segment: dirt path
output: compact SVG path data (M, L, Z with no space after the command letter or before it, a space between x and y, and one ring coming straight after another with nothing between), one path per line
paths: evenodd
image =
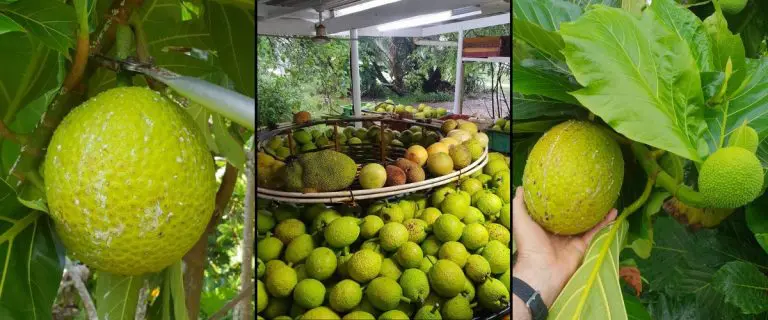
M462 107L462 114L474 116L479 117L491 118L491 106L492 102L490 98L484 99L478 99L471 98L467 99L464 99ZM453 107L453 101L449 102L429 103L426 103L433 107L442 107L451 110ZM502 100L502 117L506 116L509 112L506 108L506 106ZM498 118L500 117L497 113L494 118Z

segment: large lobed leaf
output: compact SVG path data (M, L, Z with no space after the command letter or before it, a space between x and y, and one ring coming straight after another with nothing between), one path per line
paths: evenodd
M255 66L255 23L252 11L230 5L226 5L215 1L208 1L206 8L207 23L210 29L212 39L217 51L221 65L235 85L237 91L251 97L255 96L254 74Z
M604 120L618 132L633 140L672 152L682 157L700 162L707 153L706 143L701 138L706 127L702 119L704 104L699 75L695 61L686 43L660 23L653 11L645 11L642 17L638 18L622 10L603 6L596 6L575 22L562 24L560 32L566 44L564 52L567 63L577 80L584 88L571 93L585 106Z
M621 219L621 225L617 226L613 223L599 231L595 236L585 254L584 261L566 285L551 307L549 319L584 319L603 318L618 319L627 318L619 277L619 254L626 239L628 224ZM610 232L612 228L619 228L615 233ZM608 246L608 250L603 250L604 246ZM597 262L602 259L602 263Z
M4 181L0 180L0 262L0 319L23 319L36 320L51 319L51 311L62 275L64 262L64 253L55 235L51 221L48 216L38 211L32 211L19 203L13 190Z
M712 48L712 43L703 23L696 15L673 0L654 0L651 5L650 8L661 21L682 40L686 42L689 47L691 53L697 62L697 66L700 72L705 72L712 71L714 67Z
M522 0L513 2L513 21L514 27L512 31L516 39L524 41L533 47L552 58L559 60L565 59L560 51L564 46L562 38L556 31L559 29L560 23L574 20L581 15L581 10L577 5L559 0Z
M51 0L37 0L33 1L19 1L9 4L0 4L0 25L0 29L11 29L22 30L31 36L36 40L40 41L48 48L58 51L61 55L69 56L69 49L74 47L74 32L76 24L75 11L73 7L68 5L61 1Z
M750 314L756 314L768 311L768 277L759 270L754 264L738 261L732 261L720 268L715 274L712 283L714 288L719 292L725 296L726 301L739 307L743 313Z

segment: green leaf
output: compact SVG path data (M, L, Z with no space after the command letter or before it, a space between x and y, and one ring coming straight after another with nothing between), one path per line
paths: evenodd
M8 18L23 28L26 33L45 44L49 48L56 51L69 58L69 49L74 47L74 32L76 24L76 18L74 8L61 1L51 0L38 0L34 1L18 1L14 3L6 5L0 5L0 14Z
M513 22L515 26L513 29L513 34L515 38L523 41L532 47L553 58L559 60L564 60L564 57L560 51L565 47L561 36L557 33L552 31L548 31L535 24L528 21L513 18Z
M768 2L760 1L750 1L745 9L729 21L733 24L732 29L736 31L741 36L745 49L746 56L752 58L758 58L761 54L761 46L764 46L763 42L768 36L768 16L759 13L768 12Z
M23 27L10 18L6 16L2 15L0 15L0 34L11 32L15 32L19 31L22 32L24 31Z
M629 320L650 320L652 319L647 309L638 298L632 295L624 295L624 304L627 312L627 316Z
M698 70L687 45L663 26L657 23L652 12L646 11L641 20L622 10L603 6L596 6L577 21L563 24L560 31L566 44L564 54L568 65L579 83L585 87L572 93L584 106L604 120L617 131L630 139L672 152L685 158L699 162L706 153L706 144L701 138L706 127L702 119L703 98Z
M55 236L53 224L48 216L38 211L33 211L23 207L17 200L12 188L0 179L0 319L51 319L52 306L56 297L63 270L64 260L64 251Z
M514 121L512 125L512 132L516 134L521 133L543 133L545 132L557 124L566 120L565 117L561 119L532 120L518 121Z
M651 3L650 9L654 12L656 17L681 39L687 43L692 54L697 63L697 66L700 72L706 72L714 70L712 43L701 20L691 11L683 7L673 0L656 0Z
M646 1L644 0L621 0L621 8L625 11L631 13L631 14L640 15L642 11L645 7L646 5Z
M757 242L758 242L765 252L768 252L768 218L763 214L768 207L768 194L764 194L746 206L745 211L747 225L749 229L754 235Z
M12 123L18 111L47 92L58 87L63 79L58 79L58 71L62 66L59 60L59 54L45 46L43 42L38 41L22 33L15 32L0 35L0 61L3 61L3 70L0 74L0 119L5 123Z
M251 97L255 97L254 73L255 49L255 24L253 14L245 9L223 4L209 0L206 12L209 27L211 31L211 36L216 47L219 59L223 69L234 83L237 91Z
M176 320L189 320L185 303L185 294L183 282L183 275L181 261L179 261L167 268L170 289L173 300L173 311Z
M580 103L572 96L566 93L580 88L578 84L571 83L567 77L560 73L550 72L537 67L529 63L529 60L525 60L522 65L516 66L512 75L512 90L523 95L536 95L550 98L572 104Z
M716 108L711 108L706 111L708 130L707 138L712 148L725 142L727 137L742 124L746 121L748 125L756 130L761 141L765 140L768 136L768 97L766 93L768 89L768 56L757 60L747 59L747 75L739 89L732 93L729 101ZM762 152L758 149L758 156L763 159L768 159L768 151L763 148Z
M585 109L579 106L574 105L570 105L557 101L543 97L534 95L525 95L514 92L512 94L512 120L516 121L536 118L540 117L577 116L586 114Z
M135 312L137 307L139 292L144 282L145 276L127 276L112 274L105 272L99 272L95 290L94 298L99 319L125 320L134 319Z
M558 30L561 23L576 20L581 14L581 8L571 3L559 0L518 0L513 3L513 16L515 19L515 29L520 21L526 21L536 25L547 31L554 31Z
M653 218L660 210L665 200L671 195L669 192L661 190L655 190L649 197L641 214L634 214L628 217L629 224L628 245L635 253L639 258L647 259L650 257L653 246Z
M756 314L768 311L768 278L756 267L752 264L739 261L728 262L715 273L712 283L714 288L725 296L726 301L739 307L743 313L750 314Z
M211 118L211 114L206 108L201 105L197 103L191 102L188 108L184 108L192 117L195 123L202 133L210 150L215 153L219 153L218 148L211 132L211 126L209 123L209 119Z
M624 305L623 296L618 274L619 268L619 255L626 238L628 227L627 223L622 220L620 225L610 224L596 234L585 254L584 261L566 285L551 307L549 319L559 319L626 318L627 314ZM614 234L610 232L612 228L618 228ZM589 280L592 275L596 275L593 281ZM598 264L598 260L602 258L602 263ZM607 246L608 250L602 250Z
M49 104L59 90L56 88L44 94L35 100L29 103L16 113L15 120L9 124L9 129L18 134L28 134L32 132L41 119ZM3 172L8 173L12 167L20 153L21 146L15 142L7 140L0 141L0 168L2 168ZM5 178L1 176L0 178Z
M221 155L227 159L235 167L242 169L245 162L245 152L242 144L235 140L227 130L227 127L222 116L213 113L213 129L216 143Z
M745 50L741 38L730 31L726 20L721 11L717 11L705 19L703 23L708 34L712 41L713 63L716 71L725 71L726 65L729 58L731 59L733 71L729 81L728 92L733 92L740 85L746 74Z

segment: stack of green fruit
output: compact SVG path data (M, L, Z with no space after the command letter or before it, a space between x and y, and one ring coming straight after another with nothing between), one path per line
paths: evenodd
M497 119L491 129L494 130L506 132L510 132L511 124L512 120L501 119Z
M398 113L405 112L413 114L413 118L418 119L440 118L447 114L447 109L440 107L434 108L423 103L419 104L416 108L410 105L395 104L390 100L386 100L384 104L376 104L378 105L373 111L381 113Z
M258 319L324 319L470 319L482 313L496 312L508 306L510 301L510 182L509 158L493 152L489 163L482 170L454 185L444 186L428 194L412 194L398 200L380 201L354 207L346 206L330 208L320 204L300 207L259 200L257 218L257 307Z

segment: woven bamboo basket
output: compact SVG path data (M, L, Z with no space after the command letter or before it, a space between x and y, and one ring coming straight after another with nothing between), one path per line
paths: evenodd
M356 176L353 184L345 190L332 192L304 193L283 191L257 187L257 196L266 199L285 202L306 204L311 203L347 203L362 200L393 197L414 192L438 187L458 180L481 170L488 160L488 151L487 147L479 158L466 167L446 175L430 178L423 181L395 186L373 189L362 189ZM295 150L292 134L295 130L320 124L325 124L334 128L335 132L340 133L343 128L342 124L360 122L379 125L382 131L392 127L421 126L423 132L428 130L436 132L442 138L439 127L428 123L406 119L397 119L386 116L367 116L355 118L343 118L314 121L300 125L294 125L280 128L258 135L259 149L264 142L277 135L288 135L289 149ZM332 145L323 149L333 149L344 153L351 157L358 165L358 169L364 165L373 162L385 164L393 162L398 158L404 157L407 148L376 141L367 144L349 145L341 145L335 140ZM314 152L322 150L318 149L309 152Z

